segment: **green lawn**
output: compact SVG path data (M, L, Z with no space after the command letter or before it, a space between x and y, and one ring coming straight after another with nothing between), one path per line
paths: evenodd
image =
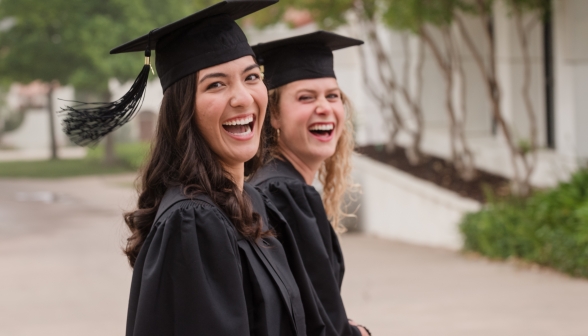
M104 152L101 146L88 150L87 158L79 159L61 160L0 162L0 178L56 178L89 175L97 175L112 174L137 171L148 152L149 144L141 143L126 143L122 144L117 144L115 151L120 161L117 165L111 166L106 166L102 162Z

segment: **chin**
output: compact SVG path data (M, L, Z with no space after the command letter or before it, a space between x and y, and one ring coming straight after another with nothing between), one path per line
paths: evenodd
M328 159L334 155L335 154L336 148L321 148L323 149L318 149L311 154L316 158L322 160L320 161L324 161Z
M234 158L235 162L244 162L248 161L254 157L257 153L258 149L258 147L254 147L256 148L239 148L234 150L233 153L235 153Z

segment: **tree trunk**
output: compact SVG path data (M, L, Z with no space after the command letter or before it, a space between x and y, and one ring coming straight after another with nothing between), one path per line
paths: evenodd
M530 94L532 79L531 58L529 48L529 37L534 28L540 21L541 13L532 18L530 22L525 26L523 22L524 18L521 9L515 13L514 18L522 53L524 66L523 84L521 89L521 93L529 121L530 135L529 148L521 149L522 162L524 171L523 181L522 186L528 188L522 191L526 194L530 193L530 180L537 164L538 132L537 120L534 108Z
M528 179L521 175L519 162L523 165L523 170L527 164L525 154L521 152L520 147L515 143L515 139L509 124L502 114L502 110L500 105L501 97L501 92L497 76L496 65L496 52L495 54L496 42L493 32L489 23L491 20L491 13L486 11L483 0L479 0L478 5L480 20L483 25L489 50L487 55L489 59L488 64L483 60L481 51L476 45L460 16L456 14L456 20L460 32L464 40L466 45L471 52L485 81L487 91L492 107L492 115L501 129L509 150L511 164L513 171L512 188L514 193L524 196L528 194L531 189Z
M379 94L380 98L378 100L381 106L387 106L384 111L388 111L392 114L389 119L394 126L394 130L390 130L390 138L386 146L387 151L392 151L396 146L396 138L400 131L406 133L411 139L411 143L407 146L406 151L407 158L411 165L417 165L422 161L423 155L420 147L424 123L420 103L412 96L407 87L407 83L399 83L391 59L386 52L377 30L376 22L364 18L361 13L357 13L359 20L362 24L362 28L367 36L367 43L370 47L376 59L378 70L379 85L368 85L369 78L366 78L367 72L364 71L364 81L368 87L368 91L374 96L374 89L378 87L384 87L384 93ZM398 93L405 102L409 109L409 111L415 121L414 125L410 125L406 120L406 117L401 114L395 100ZM407 59L404 66L405 79L407 79L408 68L411 60ZM422 53L418 53L420 58L416 62L422 62Z
M47 110L49 117L50 144L51 160L58 160L58 152L56 139L55 120L55 113L53 105L53 94L55 89L58 85L53 82L49 84L49 89L47 93Z
M360 61L362 69L362 78L366 88L367 93L377 102L380 109L380 112L387 125L388 131L388 140L385 146L386 151L390 153L396 149L397 143L397 137L400 131L405 129L404 123L396 105L395 96L396 87L390 85L391 82L385 79L381 72L379 78L381 83L375 84L369 76L369 70L367 61L367 57L362 47L359 48L360 56ZM361 22L364 30L369 34L373 33L370 28L370 23L362 19ZM376 59L380 68L383 67L381 58L377 57ZM376 88L384 86L386 95Z
M443 42L445 46L445 54L430 34L427 28L423 26L421 32L424 40L431 50L436 61L442 73L446 83L445 100L446 110L450 124L449 129L449 137L452 161L453 165L459 174L460 178L466 181L472 180L475 176L475 169L473 152L470 150L465 133L465 108L461 119L457 114L453 95L454 87L454 71L459 75L461 64L456 64L462 60L457 55L458 52L454 44L449 27L441 27L439 28L443 36ZM462 88L466 84L461 82Z

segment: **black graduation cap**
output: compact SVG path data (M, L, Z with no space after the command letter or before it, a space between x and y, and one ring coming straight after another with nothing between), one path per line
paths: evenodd
M150 62L151 50L156 50L156 68L164 91L179 80L202 69L254 54L243 32L234 21L238 19L278 2L278 0L225 0L175 22L153 30L147 34L113 49L110 54L145 51L145 63L141 72L128 92L122 98L110 103L80 103L79 105L62 108L62 112L66 113L63 123L64 131L73 142L81 146L92 145L101 140L104 136L122 126L132 118L142 103L151 66Z
M312 33L264 43L260 43L252 47L256 55L258 63L264 66L265 81L268 90L276 88L297 80L331 77L336 78L333 67L333 56L332 51L344 48L363 44L363 41L325 31L318 31Z

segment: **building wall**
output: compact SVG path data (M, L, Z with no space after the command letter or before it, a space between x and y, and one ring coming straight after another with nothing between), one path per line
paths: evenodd
M3 144L10 147L27 150L32 149L45 149L49 147L50 141L49 115L46 106L47 100L45 95L40 95L35 103L38 107L27 109L23 123L20 127L12 132L5 134L2 139ZM59 113L60 107L65 106L70 101L74 99L74 91L72 87L62 87L55 90L53 96L54 118L57 146L65 146L69 144L67 137L62 131L61 122L64 116ZM19 108L19 99L16 92L10 92L8 99L11 108Z
M588 95L586 91L588 84L588 41L585 34L588 30L588 1L582 0L560 0L554 2L555 71L556 75L555 101L556 145L557 151L568 157L577 158L584 161L588 158L588 132L584 129L588 124L588 113L585 108L588 104Z

